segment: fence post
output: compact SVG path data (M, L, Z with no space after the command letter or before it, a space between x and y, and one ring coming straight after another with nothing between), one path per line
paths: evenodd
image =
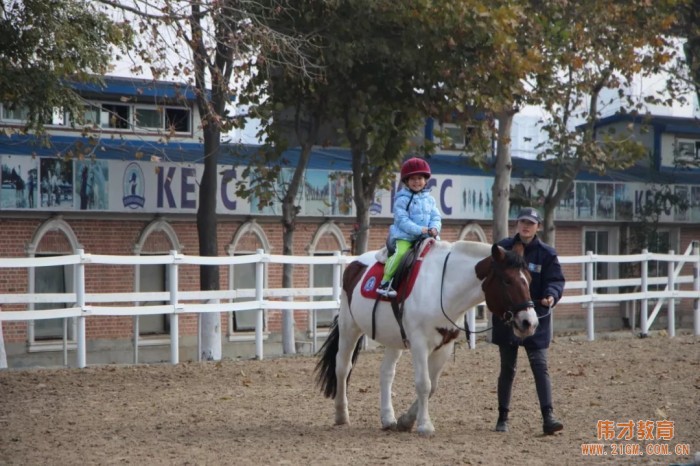
M593 288L593 251L587 251L588 260L586 264L586 293L590 299L588 303L587 312L587 335L588 341L594 341L595 337L594 324L594 306L593 297L594 293Z
M85 308L85 251L82 249L77 249L76 252L80 256L80 260L76 267L76 304L81 310L81 314L78 318L77 339L77 368L86 368L86 325Z
M668 325L667 330L669 338L675 336L675 299L673 293L675 290L675 282L674 278L675 266L675 261L670 261L668 264L668 291L672 294L669 298L667 312L668 310ZM674 255L675 251L670 249L669 254Z
M641 337L646 337L648 333L648 318L647 314L648 308L648 299L646 295L648 291L648 256L647 258L648 250L643 248L642 253L644 256L641 265L641 291L644 295L641 301L640 308L640 323Z
M696 261L694 263L694 290L696 293L696 295L700 295L700 242L695 239L693 249L694 249L693 253L696 257ZM700 336L700 298L696 298L694 301L694 336Z
M170 329L171 344L170 351L171 364L179 364L179 316L177 312L179 297L179 292L178 288L179 280L178 276L177 251L171 249L170 253L174 259L173 263L169 265L169 281L170 303L173 307L173 312L171 316Z
M255 339L256 357L259 361L263 359L263 309L261 308L256 311ZM263 301L264 269L264 258L261 257L260 261L256 263L255 282L255 300L259 302ZM257 249L257 254L264 255L264 250L262 249Z

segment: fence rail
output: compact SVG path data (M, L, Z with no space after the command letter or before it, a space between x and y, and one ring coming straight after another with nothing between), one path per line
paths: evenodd
M332 256L290 256L266 254L261 249L255 254L239 256L208 257L183 255L173 251L168 255L150 256L117 256L86 253L79 249L76 254L50 257L0 258L0 268L26 268L29 272L30 289L28 293L0 294L0 304L26 304L28 310L0 312L0 321L27 321L62 318L77 318L77 367L86 367L86 347L85 320L92 316L133 316L167 314L171 315L171 363L179 362L178 346L179 340L178 315L185 314L215 312L257 311L255 333L256 358L263 359L263 311L269 309L309 310L311 314L311 324L314 350L316 346L315 310L338 309L340 293L342 268L355 258L336 253ZM694 240L683 254L661 254L644 251L640 254L628 255L599 255L591 253L579 256L560 256L561 264L580 264L584 269L585 280L567 282L562 304L587 304L587 334L589 341L595 338L594 316L596 304L633 301L640 303L640 331L646 335L665 301L667 309L669 337L675 336L675 300L683 298L693 299L694 335L700 335L700 249ZM87 293L85 287L86 268L96 264L103 265L139 265L158 264L168 266L169 291L161 292ZM256 263L256 287L252 289L234 289L210 291L179 291L178 268L182 265L205 265L226 266ZM303 265L333 264L333 286L321 288L264 288L264 267L265 263ZM74 265L74 292L62 293L34 293L32 285L35 267ZM599 280L594 279L594 265L607 263L639 263L641 272L639 277ZM668 263L668 277L649 277L649 264L653 261ZM597 289L610 287L631 288L631 292L598 294ZM70 306L43 310L34 310L35 305L50 303ZM680 275L684 264L692 264L693 275ZM470 327L475 328L475 313L473 309L467 313ZM648 300L658 300L653 311L648 315ZM323 300L294 301L294 298L327 297ZM650 286L665 286L665 290L649 290ZM148 302L169 302L165 304L143 306ZM678 287L689 284L693 285L682 290ZM581 294L572 294L571 290L580 290ZM475 343L473 334L471 344Z

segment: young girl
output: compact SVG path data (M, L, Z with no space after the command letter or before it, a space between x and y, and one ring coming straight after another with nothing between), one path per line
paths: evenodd
M414 241L418 240L423 234L438 238L441 227L441 216L434 199L426 188L427 182L431 175L430 165L425 160L418 158L411 158L404 162L401 168L401 180L405 187L398 191L395 197L394 208L394 222L389 231L389 244L394 244L395 252L386 262L382 283L376 290L379 295L390 297L394 297L398 294L391 286L391 280L403 257Z

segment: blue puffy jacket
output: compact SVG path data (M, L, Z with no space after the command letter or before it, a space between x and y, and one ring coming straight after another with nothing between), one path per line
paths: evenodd
M394 210L394 222L389 231L389 243L393 245L397 239L412 241L416 240L422 235L422 227L435 228L440 232L441 228L441 216L436 204L435 200L430 194L429 190L425 189L420 192L415 193L409 189L404 187L395 195Z
M532 279L530 286L530 293L539 317L547 314L549 309L540 304L541 299L551 295L555 300L555 305L562 298L565 282L564 276L554 248L542 242L535 236L529 244L525 246L524 254ZM493 327L492 342L499 345L521 345L527 348L536 349L548 348L551 341L550 334L551 317L547 316L539 319L539 324L533 336L522 339L515 336L510 326L504 324L501 319L492 316L492 323ZM516 242L521 242L518 234L514 237L505 239L497 243L510 251Z

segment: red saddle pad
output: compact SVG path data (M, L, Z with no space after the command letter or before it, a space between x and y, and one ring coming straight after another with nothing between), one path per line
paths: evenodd
M374 300L378 299L386 301L391 300L387 297L381 296L376 293L377 288L381 282L383 276L385 264L377 262L369 269L363 278L361 285L361 293L363 297ZM425 242L425 243L414 264L409 277L401 283L396 291L399 298L404 297L404 299L408 297L412 290L416 281L418 274L424 258L435 242L433 238Z

